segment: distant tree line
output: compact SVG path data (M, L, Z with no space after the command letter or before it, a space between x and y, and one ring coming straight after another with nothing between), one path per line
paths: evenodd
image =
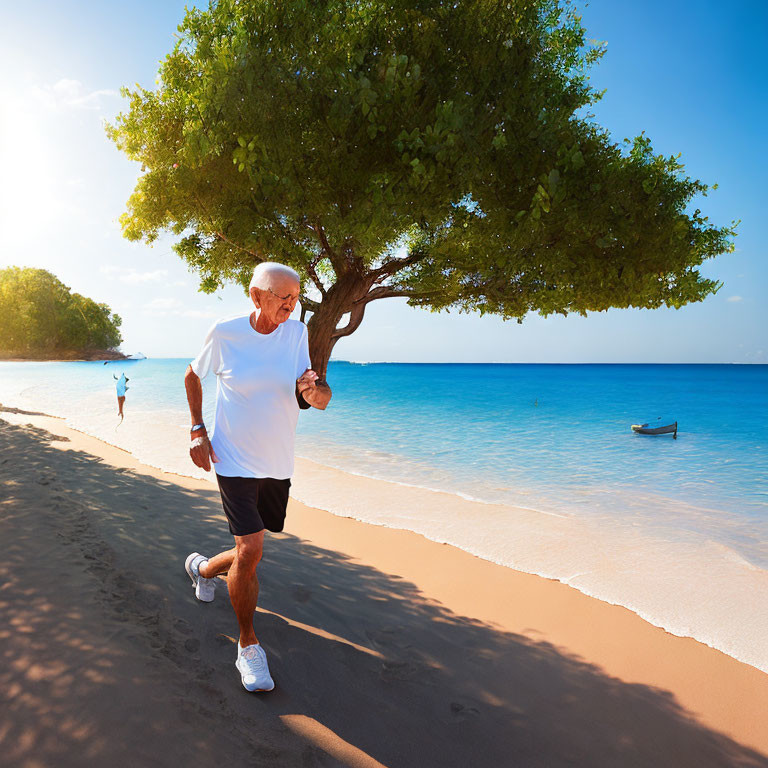
M0 270L0 354L27 355L56 354L111 349L117 347L122 340L119 330L122 321L107 305L73 292L51 273L42 269L9 267Z

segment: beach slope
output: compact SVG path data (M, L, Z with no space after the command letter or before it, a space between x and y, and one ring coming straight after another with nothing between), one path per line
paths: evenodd
M230 544L214 485L144 467L124 452L67 428L58 419L0 408L0 649L0 752L6 766L177 765L212 760L221 765L443 767L488 766L768 766L768 675L692 640L672 636L625 609L600 602L562 584L498 566L409 532L375 527L291 502L286 532L269 536L260 570L261 591L256 631L268 652L277 688L269 694L249 695L242 689L233 663L236 627L222 579L213 604L198 603L182 565L190 550L212 553Z

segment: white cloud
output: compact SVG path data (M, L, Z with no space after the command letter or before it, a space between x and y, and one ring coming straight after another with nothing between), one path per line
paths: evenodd
M221 313L216 313L208 309L184 309L185 304L177 299L169 297L158 297L147 303L143 307L143 314L154 317L181 317L197 319L213 319L219 317Z
M728 303L729 302L736 303L743 301L742 297L738 295L734 295L727 298Z
M83 89L81 81L65 78L60 80L52 86L51 90L60 97L66 100L75 100L80 97Z
M122 282L128 284L139 284L151 282L162 282L168 277L168 271L163 269L146 272L139 272L131 268L122 267L113 265L109 265L100 267L100 271L105 275L115 277Z
M132 284L151 282L159 282L165 279L168 274L167 270L156 270L149 272L141 273L133 271L120 277L121 282Z
M72 108L77 109L100 110L104 99L118 96L118 92L111 89L100 89L88 91L79 80L64 78L57 81L54 85L36 86L31 89L31 95L39 102L49 109Z

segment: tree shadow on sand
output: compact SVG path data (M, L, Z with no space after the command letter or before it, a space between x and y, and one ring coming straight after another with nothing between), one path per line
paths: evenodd
M0 402L0 413L4 412L17 415L47 416L47 414L40 412L36 412L23 410L15 407L9 407L3 406Z
M182 565L191 550L212 553L230 545L216 490L197 492L136 472L117 469L86 453L54 447L57 437L37 428L0 424L0 529L5 553L0 570L0 633L4 662L0 671L0 749L11 765L84 765L125 764L175 766L187 759L212 759L232 765L301 766L361 765L359 753L392 768L516 766L655 766L768 766L766 757L698 723L667 691L621 681L555 647L454 614L439 603L425 598L415 585L288 534L269 537L260 568L261 594L256 631L268 652L276 690L255 696L244 692L233 664L236 626L223 582L213 604L196 602ZM292 727L297 718L317 725L337 742L323 743ZM50 657L51 638L55 638L57 653Z

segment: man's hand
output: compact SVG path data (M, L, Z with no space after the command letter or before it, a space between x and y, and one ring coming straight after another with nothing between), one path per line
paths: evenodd
M219 460L215 453L208 437L205 435L193 439L190 448L190 455L194 464L206 471L210 471L211 467L211 461L218 464Z
M318 378L318 374L312 369L307 369L297 381L297 386L299 392L303 397L308 390L316 388L316 382Z
M321 410L324 410L331 398L332 393L327 383L318 381L319 377L317 373L311 369L307 369L297 381L297 388L299 393L309 405Z

